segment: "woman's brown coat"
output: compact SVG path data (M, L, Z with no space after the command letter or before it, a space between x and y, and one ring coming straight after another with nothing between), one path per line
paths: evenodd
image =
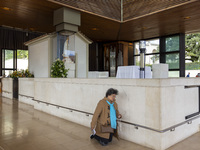
M104 138L109 139L110 133L102 133L101 130L101 126L104 125L110 125L110 105L105 101L107 100L111 103L112 103L109 99L105 97L105 98L99 101L99 103L98 103L93 116L91 124L91 129L94 129L94 127L96 131L96 135L97 135ZM116 102L114 102L114 107L116 111L116 118L119 115L118 106ZM117 130L115 130L114 136L116 136L118 138Z

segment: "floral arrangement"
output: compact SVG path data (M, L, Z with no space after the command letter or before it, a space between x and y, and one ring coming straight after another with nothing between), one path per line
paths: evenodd
M13 73L9 74L8 78L9 77L13 78L26 77L33 77L35 76L31 73L30 73L28 69L24 70L18 71L13 71Z
M67 78L68 73L67 75L67 73L69 69L65 69L64 62L62 60L58 59L52 64L51 69L51 77L58 78Z

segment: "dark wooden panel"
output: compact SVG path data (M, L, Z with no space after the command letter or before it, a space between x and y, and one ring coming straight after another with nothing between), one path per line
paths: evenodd
M148 14L162 10L164 10L172 7L178 5L182 4L186 2L192 1L194 0L124 0L123 7L123 16L124 20L128 20L134 18Z
M47 32L47 33L55 31L55 29L53 26L53 11L58 8L62 7L58 5L47 1L45 0L2 0L4 1L0 1L0 26L4 25L13 27L18 28L41 32Z
M82 9L81 16L81 25L78 29L92 40L97 42L116 41L118 40L131 41L142 39L150 38L172 34L181 33L187 33L200 32L200 1L194 0L147 0L124 0L124 18L133 20L121 22L119 21L120 17L120 0L114 0L110 1L106 0L61 0L68 3L68 5L77 9ZM63 6L51 2L46 0L0 0L0 26L4 25L22 29L26 29L34 31L50 33L55 31L55 27L53 25L53 11ZM172 8L172 7L187 2L192 2L187 4ZM153 14L151 13L157 11L161 11ZM60 0L50 0L53 1L62 1ZM188 17L190 19L184 19Z
M199 10L200 5L200 1L197 1L192 3L174 8L169 10L164 11L154 14L140 18L129 21L122 24L120 35L120 40L134 41L135 40L144 39L161 36L179 33L200 32L200 25L199 27L200 21L200 8Z
M82 12L81 15L81 25L79 28L79 30L91 39L98 42L101 41L113 41L118 39L118 34L120 27L120 23L117 22L112 20L102 18L102 17L97 16Z
M111 1L105 0L52 0L50 1L56 2L67 7L68 7L82 11L98 15L112 19L119 20L120 22L121 14L121 0L109 0Z

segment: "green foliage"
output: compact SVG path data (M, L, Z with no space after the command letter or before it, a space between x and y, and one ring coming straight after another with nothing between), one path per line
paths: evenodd
M5 60L13 59L14 51L12 50L5 50Z
M17 50L17 59L28 59L28 51L26 50ZM15 51L11 50L5 50L5 60L13 59L13 56Z
M193 62L199 61L200 53L200 33L196 33L194 34L186 34L185 39L185 44L186 56L186 60L191 60ZM187 58L188 57L190 58Z
M200 62L194 62L192 63L186 63L185 65L185 69L188 70L200 70Z
M172 37L166 38L166 51L168 52L175 51L179 51L179 36L174 36Z
M18 71L12 71L14 72L10 74L9 77L13 78L26 77L31 78L35 76L31 73L30 73L28 69L24 70Z
M151 68L152 70L152 64L147 64L144 66L147 66Z
M28 59L28 51L26 50L17 50L17 59Z
M65 69L64 62L59 59L58 59L52 64L51 69L51 77L58 78L67 78L68 73L67 75L67 73L69 69Z

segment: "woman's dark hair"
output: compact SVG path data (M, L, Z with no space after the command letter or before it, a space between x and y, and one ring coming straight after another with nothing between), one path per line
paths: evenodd
M118 90L116 89L111 88L109 89L108 89L106 93L106 97L108 97L110 95L114 94L118 95Z

